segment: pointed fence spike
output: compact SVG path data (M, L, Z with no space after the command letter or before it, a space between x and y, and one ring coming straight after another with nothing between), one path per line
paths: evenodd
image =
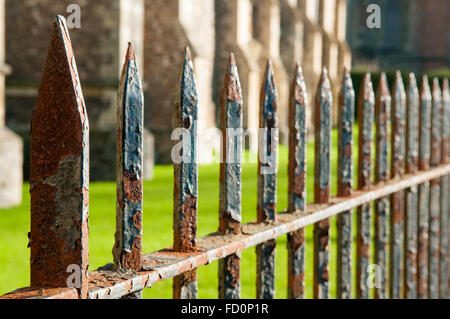
M242 92L236 63L232 52L229 59L225 81L220 100L220 126L223 138L222 147L222 161L220 165L220 179L219 232L225 234L240 234L241 212L241 197L242 193L241 184L242 167L241 165L243 134L243 108L243 103ZM224 299L240 299L240 254L234 254L219 260L219 298Z
M358 189L363 190L371 189L372 183L372 142L374 118L375 97L370 73L366 73L359 93L358 106L358 125L359 129L358 152ZM371 225L371 203L367 203L357 208L357 240L356 263L357 272L356 283L356 297L359 299L368 299L370 296L370 290L367 284L369 277L368 267L370 263Z
M375 169L375 183L387 182L389 176L388 153L389 141L389 130L388 125L390 117L391 107L391 99L386 78L386 74L382 72L378 86L376 95L375 108L376 136ZM386 299L388 296L388 276L387 278L388 270L388 236L389 222L388 218L389 206L389 198L385 197L375 201L375 250L375 263L379 266L380 272L379 276L381 285L374 290L376 299Z
M257 208L258 222L274 222L276 219L276 199L277 165L278 133L277 100L277 91L275 86L273 70L271 61L268 60L261 90L260 101L260 109L258 161L258 181ZM262 299L270 299L275 298L275 262L276 240L271 240L256 246L257 258L257 298Z
M119 86L118 98L117 137L117 159L116 163L117 177L116 185L117 191L115 244L113 250L114 261L116 268L125 268L137 271L141 270L143 264L142 241L143 197L143 96L141 83L135 57L134 46L130 42L126 55Z
M330 184L331 174L330 169L331 131L331 113L333 100L331 88L326 69L324 67L316 94L315 117L315 157L317 160L315 162L314 197L315 203L322 204L328 203L330 198ZM329 298L329 246L330 242L329 233L329 218L314 224L314 298L326 299Z
M449 202L450 180L450 175L441 176L441 204L440 227L440 278L439 276L440 289L439 298L444 299L448 298L448 272L446 271L448 264L447 260L448 248L448 220ZM450 100L449 83L447 78L443 79L442 92L442 139L441 162L443 165L448 163L450 135Z
M40 86L37 104L32 117L30 147L31 232L30 237L31 248L30 271L32 288L53 287L66 287L71 281L78 290L81 298L87 298L88 282L88 235L89 193L89 136L88 119L70 38L64 17L58 15L53 25L53 31ZM60 129L63 122L65 129Z
M429 259L428 255L429 243L429 213L430 185L429 181L419 185L418 224L417 267L417 298L423 299L428 298L428 265ZM430 140L431 117L431 96L428 78L425 74L422 78L422 82L420 90L419 121L419 170L429 170L430 149L431 139Z
M289 112L289 153L288 176L289 180L288 197L288 212L293 213L305 210L306 206L306 112L308 99L305 82L303 75L302 69L298 63L295 70L290 93ZM288 234L288 297L291 299L297 299L304 298L305 284L304 280L305 272L305 247L306 241L304 228Z
M400 191L391 195L390 210L391 208L390 223L390 240L391 244L390 255L390 298L395 299L402 298L403 268L404 223L404 191ZM396 179L403 176L405 169L405 130L406 108L406 95L400 71L397 70L392 91L392 124L391 147L391 178Z
M345 68L344 72L343 83L339 98L338 131L338 196L343 197L352 195L353 181L353 160L352 156L353 142L353 134L355 103L355 96L352 81L349 71ZM337 252L337 298L344 299L351 298L352 292L351 286L352 280L352 275L351 271L352 263L352 244L353 240L352 231L352 217L353 211L350 210L337 216L337 243L338 247Z
M197 223L198 189L197 140L197 122L198 96L190 51L188 46L185 51L185 55L181 77L180 95L175 108L175 129L180 130L181 140L174 148L181 146L181 152L172 155L174 163L174 221L173 225L174 235L174 250L177 252L195 252L197 249ZM173 297L177 299L193 299L197 297L197 279L196 270L192 270L175 277L173 281Z
M418 204L418 187L416 186L405 190L405 238L404 267L405 267L403 284L404 288L403 294L405 299L416 299L417 295L417 254ZM406 174L413 174L417 172L418 168L419 112L419 94L414 73L410 73L409 78L407 92L406 127Z
M428 298L433 299L439 298L439 261L440 221L441 211L440 207L441 199L441 178L430 180L430 215L429 250L429 273ZM432 85L431 124L431 142L430 165L431 167L435 167L439 165L441 161L442 133L442 97L438 78L434 77Z

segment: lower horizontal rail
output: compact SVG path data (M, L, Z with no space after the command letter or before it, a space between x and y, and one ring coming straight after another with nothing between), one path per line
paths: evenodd
M378 184L370 189L365 191L355 190L351 197L335 197L331 199L329 204L308 204L305 212L289 213L284 212L277 215L277 221L272 223L258 223L254 222L242 225L242 235L223 235L215 233L202 237L198 239L198 251L193 253L185 253L175 252L171 249L166 249L145 255L143 271L138 272L130 271L113 271L111 263L89 274L89 288L88 299L113 299L150 287L156 282L170 278L235 253L239 253L246 249L297 230L306 226L314 224L322 220L347 211L366 203L385 197L391 194L431 180L450 173L450 164L446 164L427 171L411 175L406 175L400 179ZM10 298L19 291L15 291L0 298Z

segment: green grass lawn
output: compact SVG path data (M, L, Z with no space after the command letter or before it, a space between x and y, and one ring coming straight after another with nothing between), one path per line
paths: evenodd
M0 210L0 295L17 288L29 285L29 254L27 234L30 228L29 205L29 184L23 186L23 202L20 206L6 210ZM172 225L173 169L171 165L155 167L154 179L144 183L144 232L143 248L145 253L172 246ZM98 182L90 184L90 238L89 242L90 260L90 271L112 261L111 250L114 242L115 222L115 182ZM219 164L199 166L198 236L202 236L218 230L219 181ZM256 164L243 163L242 201L243 223L256 220L257 169ZM241 286L243 298L256 298L256 262L255 248L243 251L241 267ZM277 239L276 276L276 298L287 298L287 260L286 235ZM198 269L199 298L217 298L217 277L218 263L214 262ZM288 147L280 146L277 192L278 196L277 211L284 211L287 207L287 191L288 187L287 170ZM336 237L335 218L331 218L331 251L330 276L331 296L335 298L336 288L336 261ZM172 280L165 280L144 291L144 298L171 298L172 294L171 290ZM312 225L307 230L307 246L306 297L312 298L312 261ZM307 164L307 192L308 202L312 201L313 191L314 144L309 142ZM333 130L332 167L332 195L336 192L337 147L337 132ZM357 168L356 163L356 148L354 147L355 173ZM355 130L355 141L357 141L357 131Z

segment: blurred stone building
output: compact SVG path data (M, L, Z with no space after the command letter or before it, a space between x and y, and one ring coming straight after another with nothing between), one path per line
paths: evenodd
M6 0L6 60L13 70L7 79L6 94L6 125L22 137L25 143L24 152L25 157L24 174L26 179L29 174L29 127L33 110L37 100L37 95L51 34L52 24L57 13L69 17L72 12L66 12L69 4L79 4L81 11L81 28L70 28L70 33L88 112L90 128L90 171L92 180L115 179L117 90L120 73L123 65L128 42L132 41L135 46L138 65L143 75L144 0L98 0L94 1L84 0L38 0L28 1ZM151 156L145 155L144 175L147 179L153 170ZM144 132L145 150L152 151L153 139L148 130Z
M5 126L5 76L9 74L11 70L9 66L5 62L5 9L5 4L4 0L0 0L0 208L15 205L20 203L22 198L22 171L23 153L22 139Z
M347 0L92 0L6 0L6 61L13 70L6 83L6 126L24 138L25 163L23 172L28 175L28 153L29 125L37 94L50 36L51 24L56 14L71 15L65 11L69 4L78 4L81 9L81 29L74 28L70 31L90 121L91 169L92 179L114 179L117 86L128 41L133 41L137 51L138 64L143 79L145 100L146 150L152 150L155 142L154 155L158 163L170 163L172 116L185 46L191 47L199 94L199 116L200 162L208 161L214 149L208 129L218 125L219 96L230 51L235 53L242 84L244 100L244 126L254 131L248 147L256 151L260 87L266 61L270 57L274 66L276 83L279 94L279 110L281 142L287 142L288 95L296 61L303 65L311 106L323 65L328 68L336 98L344 65L350 67L351 55L345 39L346 13ZM146 154L147 167L151 166L152 151ZM309 127L311 122L311 107L308 111Z
M376 61L378 67L385 69L391 69L395 68L412 70L418 73L450 66L450 1L446 0L348 0L348 7L349 17L347 27L347 38L352 50L356 64L366 64L370 61ZM381 29L367 29L366 21L369 14L365 11L370 3L379 4L381 11Z

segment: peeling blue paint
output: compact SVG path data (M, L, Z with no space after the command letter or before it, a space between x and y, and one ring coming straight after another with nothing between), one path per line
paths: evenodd
M355 101L355 95L349 71L345 71L342 88L340 93L339 106L338 131L338 196L349 196L352 194L353 182L353 159L352 155L353 145L353 134ZM337 259L337 297L343 299L347 299L351 298L352 291L351 287L352 279L351 269L352 265L352 244L353 240L352 233L352 219L353 211L347 211L337 216L337 240L338 244Z
M295 71L294 77L291 88L289 110L289 153L288 176L289 180L288 199L288 211L292 213L305 210L306 204L306 123L307 95L306 86L301 67L297 65ZM297 299L304 298L305 256L305 248L306 244L305 235L305 229L301 229L288 235L288 297L291 299Z
M388 88L386 74L382 72L377 91L375 107L376 133L375 171L375 180L377 183L387 181L389 176L388 154L389 140L388 126L390 117L391 107L391 97ZM380 286L375 291L375 298L380 299L386 299L388 290L387 284L388 278L387 276L388 272L388 234L389 222L388 218L389 206L389 198L383 198L375 201L375 262L380 268L381 273L379 278L381 279Z
M190 133L186 135L189 140L183 142L183 154L181 163L174 163L174 221L173 225L174 233L174 250L181 252L194 252L197 248L197 219L198 197L198 175L197 152L197 126L198 96L190 50L186 47L181 78L180 97L175 106L175 123L176 127L180 127ZM197 287L196 270L192 270L174 278L173 287L174 298L196 298L197 294Z
M118 101L117 168L117 203L116 208L117 220L116 241L113 251L115 263L117 267L129 268L140 271L143 263L142 250L142 231L143 197L142 174L143 164L143 94L133 46L130 44L128 49L120 83Z

